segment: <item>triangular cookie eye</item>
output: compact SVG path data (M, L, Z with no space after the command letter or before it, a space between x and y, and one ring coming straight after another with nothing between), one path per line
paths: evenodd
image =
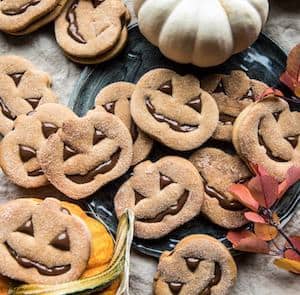
M56 236L50 243L50 245L60 250L65 251L69 251L70 249L70 241L69 236L67 231L64 231Z
M101 130L95 129L93 139L93 145L96 145L97 144L105 138L106 138L106 136Z
M43 134L45 137L46 138L51 137L49 136L57 132L58 128L57 126L53 124L48 122L44 122L43 124L42 122L42 130Z
M201 113L202 108L201 95L197 96L191 99L186 105L187 105L192 108L199 113Z
M16 116L12 114L12 113L6 104L0 96L0 107L3 115L9 119L11 120L15 120L16 118Z
M170 290L174 295L179 294L184 284L180 282L169 282L168 285Z
M24 72L21 73L17 73L9 74L9 75L13 80L17 88L24 74Z
M146 198L147 197L145 197L139 193L135 190L134 189L135 197L135 205L136 205L142 200Z
M30 147L23 145L19 145L19 152L21 160L25 163L29 161L31 159L36 157L36 150Z
M167 186L172 183L174 183L172 179L167 176L160 173L160 188L161 190Z
M158 90L164 93L172 96L173 92L173 88L172 81L170 80L165 82L159 86Z
M41 99L41 97L37 97L39 98L26 98L25 100L31 105L33 109L37 109L36 108L38 105Z
M214 93L222 93L226 94L224 86L222 79L221 79L217 86L213 92Z
M34 236L34 229L33 227L32 218L31 218L28 220L17 229L16 232L20 232L31 236Z

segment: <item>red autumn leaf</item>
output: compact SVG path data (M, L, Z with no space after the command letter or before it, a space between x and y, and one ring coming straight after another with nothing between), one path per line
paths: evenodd
M236 231L229 231L227 235L227 239L233 244L234 249L246 252L259 253L268 254L270 250L268 243L258 238L254 233L245 230L240 232Z
M266 223L265 219L257 213L255 212L245 212L244 215L246 219L252 222L257 223Z
M286 178L283 182L279 184L279 197L282 197L287 190L294 184L298 181L300 180L300 169L299 167L295 167L293 166L288 170Z
M260 96L256 97L256 101L265 99L266 97L271 96L284 97L283 93L279 90L275 88L270 87L266 89Z
M251 193L247 187L245 185L241 184L232 184L228 189L239 202L248 208L254 211L258 211L259 205L259 204L253 197Z
M274 177L267 175L263 175L259 176L259 175L250 180L248 183L248 187L254 198L262 207L269 208L277 201L278 197L278 183Z
M276 238L278 234L278 230L273 226L266 224L259 223L255 223L254 227L254 231L257 237L265 241L270 241Z
M298 261L293 260L284 258L279 258L281 259L276 259L274 260L274 264L278 267L285 270L292 272L296 274L300 274L300 262Z
M287 249L284 253L284 257L293 260L295 260L300 262L300 256L295 250L291 249ZM295 248L300 251L300 236L293 236L289 238ZM286 247L289 248L291 247L289 243L286 243Z
M300 44L297 44L291 51L288 56L287 63L286 71L281 75L280 80L280 81L293 91L297 97L300 97Z

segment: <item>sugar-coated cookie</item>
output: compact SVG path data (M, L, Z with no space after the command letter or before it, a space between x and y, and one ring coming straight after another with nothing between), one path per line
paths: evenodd
M248 106L238 117L234 125L233 132L233 142L236 150L243 159L249 163L260 165L265 168L268 173L279 181L283 181L287 174L288 169L293 166L300 167L300 145L298 140L300 132L300 112L290 112L288 103L282 99L274 96L270 96Z
M156 239L162 237L199 214L204 198L204 191L202 179L194 166L187 160L179 157L171 156L167 156L154 163L147 161L141 163L134 168L133 175L121 186L114 199L115 210L118 217L120 217L126 208L133 209L135 216L135 235L140 238L149 239Z
M11 181L20 186L27 188L36 188L48 184L47 179L44 174L37 159L37 153L47 138L56 132L62 125L64 120L75 118L76 116L70 109L62 105L53 103L48 103L38 107L27 115L20 115L15 121L14 129L3 138L0 147L0 165L3 171Z
M145 159L149 154L152 148L153 142L145 133L138 128L134 122L131 117L130 110L130 103L131 97L135 87L135 85L131 83L125 82L116 82L102 89L96 98L95 104L101 106L108 112L114 114L119 117L130 131L133 141L133 158L132 165L135 165Z
M172 252L167 251L162 254L160 258L154 282L154 295L211 295L228 295L236 280L237 274L237 268L234 260L225 246L217 240L207 235L190 235L179 242Z
M55 23L55 33L57 41L67 56L74 61L85 64L102 62L113 57L124 47L127 39L127 25L130 20L130 13L122 0L71 0L66 6L61 14L57 19Z
M78 217L72 214L61 205L60 201L52 198L49 198L40 203L30 199L19 199L0 205L0 273L10 278L28 283L51 284L55 284L72 281L78 279L86 268L90 256L91 246L91 236L89 230L84 222Z
M57 98L51 89L51 79L49 75L36 69L32 63L18 56L4 56L0 56L0 135L4 136L13 128L14 122L18 115L22 114L26 114L42 104L50 102L56 102Z
M212 96L200 88L200 84L198 79L191 75L182 76L168 69L155 69L145 74L140 80L132 96L131 105L131 113L134 120L140 129L165 145L173 149L182 151L191 150L198 147L211 137L217 126L219 115L218 108L215 101Z
M269 87L267 85L259 81L249 78L245 72L238 70L236 70L227 75L218 74L210 75L201 80L201 88L209 92L215 99L218 105L220 114L217 128L213 135L213 138L224 141L231 141L232 137L232 130L235 119L243 109L253 102Z
M251 173L247 167L239 157L234 152L230 154L220 149L214 148L202 148L193 153L190 160L197 169L205 182L205 200L201 210L203 214L207 216L211 221L225 228L239 228L247 222L244 216L245 207L235 200L232 194L228 190L231 185L235 183L245 183L252 177Z
M48 138L47 142L42 146L38 153L38 159L45 174L49 181L59 190L71 198L80 199L89 196L106 184L124 174L130 167L132 160L132 141L131 136L127 128L117 116L106 112L100 107L89 112L85 117L65 120L61 129L55 134Z

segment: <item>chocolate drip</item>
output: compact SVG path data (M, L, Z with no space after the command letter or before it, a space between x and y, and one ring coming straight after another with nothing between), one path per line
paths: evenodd
M70 6L66 14L66 19L69 24L67 29L68 33L71 38L79 43L84 44L86 44L87 43L83 36L81 35L79 31L76 13L76 11L75 11L78 6L79 2L79 0L75 0Z
M5 243L5 247L6 246L8 251L12 257L16 260L19 265L25 268L36 268L38 272L42 275L49 276L56 276L61 275L67 272L71 269L71 265L64 265L51 267L47 267L47 266L41 263L37 262L25 257L20 255L6 242Z
M118 162L120 156L121 150L122 149L118 149L111 157L109 160L100 164L86 174L84 175L67 175L68 178L72 181L78 184L83 184L88 183L94 180L95 176L99 174L103 174L107 173L113 169L116 165Z
M213 198L215 198L218 200L221 207L227 210L234 211L239 211L245 209L245 207L240 203L238 201L232 200L227 199L225 196L213 188L209 186L206 183L205 188L205 190L206 194Z
M65 251L69 251L70 249L70 241L69 236L67 232L68 231L64 231L56 236L50 243L50 245L60 250Z
M202 295L211 295L211 288L216 285L221 281L221 276L222 274L220 265L217 263L215 263L215 266L214 277L210 282L206 288L199 294Z
M165 216L170 215L175 215L179 213L181 211L185 204L189 196L189 191L185 190L184 192L178 200L176 204L174 205L173 205L166 210L160 213L156 216L153 218L138 219L138 221L140 221L146 223L152 223L161 222L164 218Z
M44 122L43 124L42 122L42 131L45 138L51 137L50 136L50 135L55 134L57 132L58 128L57 126L53 124L48 122Z
M193 98L187 103L188 106L192 108L199 113L201 113L202 109L201 95L198 96Z
M105 138L106 138L106 135L101 131L97 129L95 129L93 139L93 145L96 145L97 144Z
M185 258L186 264L190 271L193 272L197 269L200 263L201 259L192 257L187 257L189 258Z
M222 79L221 79L217 86L213 92L214 93L222 93L226 94L224 86Z
M225 124L223 125L233 125L234 121L235 123L236 117L226 114L222 113L220 113L219 120L221 122Z
M30 147L23 145L19 145L19 151L20 157L22 161L22 162L26 163L27 162L31 159L35 157L36 157L36 150Z
M112 102L110 102L103 105L103 106L107 112L114 114L115 113L115 109L116 101Z
M147 197L145 197L139 193L135 190L134 189L135 197L135 205L136 205L142 200L146 198Z
M172 81L170 80L168 81L167 81L161 85L159 86L158 90L162 92L171 96L172 96L173 92L173 90Z
M28 174L28 176L33 177L44 175L43 170L40 168L31 172L26 173Z
M31 105L33 109L37 109L36 108L38 105L41 99L41 97L37 98L26 98L25 100Z
M9 75L13 80L17 88L25 72L20 72L22 73L17 73L9 74Z
M95 8L96 8L106 0L92 0L93 6Z
M77 154L77 152L69 146L66 144L65 143L63 153L63 157L64 161L68 160L68 159Z
M138 129L136 125L133 121L131 121L130 128L130 132L133 142L135 142L137 140L138 136Z
M29 7L34 6L35 6L41 2L41 0L32 0L28 2L17 8L13 8L2 10L2 12L3 14L11 16L21 14L25 12Z
M249 99L253 100L254 102L254 92L252 88L253 87L250 87L247 92L240 100Z
M292 146L294 148L296 148L298 144L299 136L300 135L295 135L297 136L289 136L285 138Z
M5 103L4 101L0 96L0 104L1 110L4 116L11 120L15 120L16 118L16 116L12 114L8 107Z
M34 236L34 230L32 220L31 218L28 220L17 229L16 231L19 232L32 236Z
M169 282L168 285L169 288L172 293L173 294L175 295L180 293L181 290L184 284L185 283L177 282Z
M174 181L170 178L167 176L160 173L160 188L161 190L167 186L172 183L174 183Z
M182 125L176 121L156 112L154 107L151 102L149 97L147 97L146 100L146 106L151 115L159 122L166 123L168 124L170 128L176 131L181 132L190 132L196 130L198 127L198 125L186 125L184 124Z

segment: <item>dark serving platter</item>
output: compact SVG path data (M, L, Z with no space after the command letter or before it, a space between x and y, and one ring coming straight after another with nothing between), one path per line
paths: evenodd
M266 36L261 34L257 41L247 50L230 58L227 62L220 66L207 69L200 69L191 65L182 65L171 61L164 57L157 48L150 44L141 34L136 24L129 29L128 47L114 60L93 67L86 67L83 71L70 99L69 105L80 117L93 107L95 98L99 91L109 84L119 81L137 82L142 75L153 68L170 68L181 74L190 73L198 77L211 73L226 73L234 69L241 69L247 72L250 77L260 80L273 87L286 91L279 81L280 74L284 71L286 62L286 54L271 40ZM133 247L140 252L158 258L163 251L172 249L180 239L190 234L201 233L212 235L221 241L235 254L230 243L226 238L227 230L218 226L201 216L197 217L174 231L167 236L157 240L146 240L135 238L133 242ZM113 199L119 187L130 177L131 169L125 175L107 185L86 200L89 209L106 223L111 231L115 233L117 226L117 219L114 212ZM287 192L285 196L276 206L276 210L282 221L282 225L286 224L293 214L300 199L300 183L297 183ZM174 151L156 143L150 155L150 160L154 161L165 155L173 154L188 157L192 152L181 153ZM292 109L300 110L300 105L290 97L289 102ZM210 141L205 145L221 146L226 149L228 145Z

